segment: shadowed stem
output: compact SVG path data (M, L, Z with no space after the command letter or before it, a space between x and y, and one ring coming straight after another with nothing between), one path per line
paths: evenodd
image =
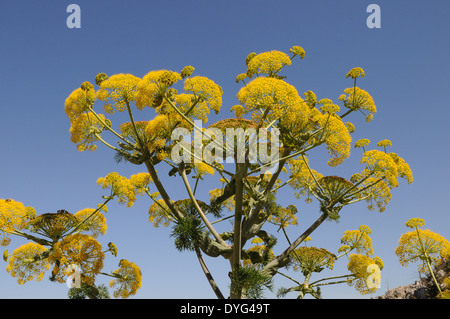
M225 299L222 293L217 285L208 268L204 260L200 250L198 247L195 247L195 250L202 269L207 279L218 299Z

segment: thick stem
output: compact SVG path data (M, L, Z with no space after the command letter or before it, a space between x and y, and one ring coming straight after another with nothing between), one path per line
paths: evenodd
M174 206L170 198L161 182L153 165L148 159L145 163L145 164L150 175L161 196L170 210L173 214L175 216L180 219L184 218L183 217L183 214Z
M211 274L204 260L200 250L196 246L195 250L202 269L207 279L218 299L225 299Z
M288 260L290 253L307 237L327 218L328 214L324 213L301 235L280 255L265 266L262 271L270 274L274 275L277 269L285 265Z
M208 229L213 235L219 243L226 247L230 247L229 246L222 238L217 232L206 217L198 203L195 198L187 178L185 170L180 170L180 173L191 200Z

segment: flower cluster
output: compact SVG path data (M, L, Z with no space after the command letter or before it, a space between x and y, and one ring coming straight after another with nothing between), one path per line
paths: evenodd
M349 257L349 262L347 266L348 270L355 276L347 280L348 284L353 287L362 294L368 294L373 293L378 289L375 287L370 287L367 285L367 281L374 271L367 271L371 269L368 267L374 264L381 269L383 268L383 264L382 260L378 257L372 258L366 255L360 254L351 254Z
M351 110L364 110L370 112L366 117L366 121L370 122L377 110L373 99L370 94L366 91L357 87L350 88L345 88L344 93L337 99L343 101L345 107Z
M36 211L32 207L26 206L22 203L9 199L0 199L0 246L6 246L10 243L10 239L9 234L13 233L16 230L20 230L27 227L27 222L33 219L36 215Z
M91 208L86 208L81 210L73 215L82 223L79 229L84 233L88 234L94 238L96 238L101 235L105 235L107 228L106 219L104 215L100 212L95 209Z
M346 78L350 77L354 79L356 79L358 77L364 77L365 75L365 74L364 70L360 67L356 67L354 68L353 68L347 73Z
M401 264L406 267L411 262L420 262L418 266L418 271L422 273L429 273L427 262L432 266L436 266L440 264L442 260L450 258L450 243L447 239L440 235L427 229L419 229L425 225L424 220L419 218L412 218L406 222L406 226L415 230L405 233L400 237L398 246L395 251L396 254L399 258Z
M97 93L97 98L100 100L105 102L104 109L107 114L113 114L115 110L121 112L125 110L128 106L129 102L136 100L136 89L137 85L140 80L141 79L131 74L115 74L100 83L100 89Z
M112 273L117 278L111 280L109 284L111 288L115 288L113 295L117 298L127 298L132 295L136 294L137 290L141 288L142 282L142 275L140 269L136 264L125 259L122 259L119 264L119 268Z
M78 233L73 235L68 236L54 246L54 252L49 257L49 262L55 265L52 271L55 280L62 283L66 280L67 276L71 274L71 265L76 264L81 270L82 281L91 285L95 282L95 277L99 274L103 267L103 263L105 255L103 251L100 243L91 236Z
M164 227L168 227L170 224L172 220L171 216L169 213L169 209L167 205L163 199L156 199L158 200L154 200L154 202L150 207L148 212L149 216L149 220L153 225L154 227L158 227L162 224Z
M291 254L293 266L294 271L300 271L306 276L314 272L321 272L324 268L333 269L336 256L327 250L323 248L309 247L304 246L294 250Z
M73 121L70 129L71 137L71 141L76 144L79 151L89 150L90 151L94 151L97 147L94 143L99 140L100 134L104 128L105 118L103 114L99 114L96 116L92 113L82 113Z
M43 246L39 244L30 242L30 243L25 244L14 250L13 254L9 257L6 269L12 276L16 278L19 284L23 284L31 280L40 281L43 279L45 272L50 268L50 264L47 259L34 258L43 254L47 249Z
M269 109L270 112L265 119L269 121L280 118L286 111L288 111L303 101L299 96L297 90L293 86L282 80L268 77L258 77L249 83L238 92L237 97L245 110L245 113L252 112L252 119L256 122L260 121L266 109Z
M136 94L136 106L139 110L143 110L146 106L155 108L161 105L163 101L164 95L168 88L175 84L179 80L181 79L181 75L177 72L165 70L149 71L137 85Z
M97 98L93 86L84 85L82 90L82 87L76 89L69 95L65 101L65 111L69 118L71 122L75 120L79 115L87 111L89 107L91 107L94 103Z
M207 106L210 110L214 110L216 114L219 112L222 105L222 99L223 91L221 87L213 81L205 77L197 76L190 78L186 78L184 84L184 88L185 92L189 92L193 94L197 97L200 97L202 101L199 106L203 104Z
M317 114L314 119L322 130L318 137L319 142L323 140L326 144L327 149L331 157L327 164L331 166L336 166L344 162L345 159L349 157L351 148L351 137L348 128L338 115L322 114Z
M344 235L341 239L341 244L344 245L340 247L339 252L348 252L354 249L357 253L362 254L369 256L373 255L374 251L373 250L372 241L369 235L371 232L370 228L364 225L361 225L358 230L345 231Z
M310 196L312 192L317 186L316 181L320 180L324 176L313 169L309 169L307 163L302 159L297 159L295 160L289 160L289 167L291 174L289 184L295 191L295 197L300 198L306 195L306 201L311 202ZM305 158L306 162L308 160Z
M247 71L246 73L249 78L253 78L253 75L266 74L269 76L271 76L279 72L283 67L287 65L291 65L291 61L288 55L284 53L279 51L273 50L274 51L260 53L255 56L251 58L247 65Z
M110 197L111 196L117 197L118 203L122 204L126 204L127 207L132 207L136 199L135 188L131 183L130 180L120 175L116 172L111 173L107 174L107 176L99 178L97 181L97 185L100 185L104 189L110 189L111 191Z

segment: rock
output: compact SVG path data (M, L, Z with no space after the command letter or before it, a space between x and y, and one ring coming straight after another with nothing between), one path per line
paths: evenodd
M407 286L402 286L388 290L385 294L375 298L380 299L433 299L437 297L438 291L433 280L430 275L426 277ZM434 272L437 280L441 285L441 289L443 289L442 281L447 277L450 277L450 259L448 259L437 266Z

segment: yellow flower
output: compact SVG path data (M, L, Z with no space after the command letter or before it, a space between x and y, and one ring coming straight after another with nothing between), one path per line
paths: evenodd
M144 173L133 174L135 175L130 176L130 182L133 186L137 195L141 195L145 194L146 190L148 190L149 184L153 181L149 173L142 172Z
M294 54L295 57L297 55L300 56L302 60L305 56L305 51L302 47L298 46L294 46L288 51Z
M383 140L378 142L377 145L378 146L384 147L391 146L392 146L392 142L389 140L385 139Z
M306 105L299 96L297 90L293 86L282 80L268 77L258 77L249 83L238 92L237 97L242 105L245 109L245 112L252 112L252 118L255 122L259 122L267 108L271 111L267 114L266 121L270 122L271 121L280 118L284 114L296 108L296 110L301 112L298 108L302 109L302 117L306 119L308 112ZM304 104L302 106L298 104Z
M318 179L318 183L320 186L320 190L324 196L325 196L331 201L337 201L345 194L355 185L349 181L344 178L337 176L326 176Z
M404 224L409 228L413 228L412 229L416 228L420 228L424 226L425 225L425 221L423 219L419 218L413 218L409 220Z
M208 174L210 175L214 175L215 174L215 170L209 165L205 163L194 163L195 166L200 176Z
M148 121L135 121L134 124L134 128L131 122L127 122L123 123L119 126L119 128L121 135L129 140L133 143L135 148L140 148L139 141L138 143L138 138L145 144L149 141L145 132L145 129L148 124ZM136 136L135 128L136 128L137 134ZM124 147L128 147L130 146L126 146Z
M148 212L149 216L149 220L153 225L155 227L159 227L161 223L165 228L169 226L172 219L170 215L169 214L169 209L167 205L163 199L159 199L154 202L150 207Z
M355 276L351 277L347 280L348 286L354 286L354 288L362 294L368 294L373 293L378 289L375 287L368 288L367 281L372 274L372 272L368 271L370 265L375 264L381 269L383 268L382 260L378 257L371 258L367 256L359 254L351 254L349 257L349 262L347 266L348 270Z
M285 208L281 207L275 211L269 211L268 213L270 214L267 220L271 223L278 226L282 228L286 228L290 225L298 225L296 213L297 215L297 209L294 205L290 205Z
M376 207L380 213L385 210L385 206L390 202L391 197L390 187L386 182L375 177L370 177L362 183L360 187L364 189L361 194L358 194L358 196L363 196L368 204L367 208L372 212Z
M365 256L370 256L374 253L371 239L369 236L370 232L370 228L362 224L358 230L346 231L345 230L344 235L341 239L341 244L348 246L351 250L355 249L357 253L367 255Z
M349 133L353 133L355 132L355 128L354 124L353 124L350 122L346 122L343 124L345 124L349 132Z
M277 73L286 65L291 65L291 61L288 55L284 53L279 51L273 50L273 51L261 53L253 57L249 62L247 66L247 75L250 79L254 74L267 74L271 76Z
M365 146L368 146L370 144L370 140L366 139L358 139L360 140L356 141L354 147L357 148L361 148L365 149Z
M344 106L352 110L365 110L370 113L366 119L370 121L374 113L376 113L377 109L373 100L373 99L368 92L357 87L353 87L351 88L347 88L344 90L344 94L339 97L339 100L343 101Z
M116 196L119 204L126 204L127 207L132 207L136 199L135 188L127 178L121 176L116 172L111 172L106 177L102 177L97 180L97 185L101 185L103 189L111 189L111 196Z
M239 83L240 81L244 81L247 76L247 74L246 73L242 73L237 76L235 81L237 82L235 83Z
M413 181L413 175L411 170L409 164L404 161L404 159L400 158L397 154L393 153L388 153L389 157L390 155L396 164L399 173L399 177L406 179L410 185Z
M187 66L183 68L181 72L181 78L183 79L187 77L191 76L191 75L195 69L195 68L191 66Z
M442 260L448 259L450 256L450 242L442 236L427 229L425 230L416 228L424 225L423 219L415 218L407 221L407 227L415 227L415 230L404 234L400 237L399 244L395 251L396 254L399 258L401 264L406 267L411 262L421 262L418 266L418 271L422 273L428 273L429 271L427 264L428 261L432 267L440 264Z
M63 283L66 279L66 276L70 275L70 269L71 265L77 265L81 271L81 278L82 282L92 285L95 281L96 274L99 274L103 267L103 261L105 256L100 243L90 236L78 233L73 235L68 236L63 240L54 245L54 252L49 257L49 262L56 265L55 266L52 273L56 281Z
M319 272L325 268L333 269L336 256L330 252L323 248L309 247L301 247L296 249L291 253L294 271L301 271L305 275L311 274L313 272Z
M24 229L27 225L28 221L32 220L36 216L36 212L34 208L27 206L20 202L15 201L11 199L0 199L0 246L7 246L10 242L9 234L17 230Z
M77 149L81 152L85 150L94 151L97 147L94 143L99 140L99 136L103 129L103 125L96 116L91 113L83 113L76 118L72 123L70 130L71 136L71 141L77 145ZM98 114L98 117L105 123L105 118L103 114Z
M57 241L63 237L70 231L79 224L79 220L75 216L64 210L61 210L56 213L48 213L42 214L37 216L29 222L30 226L30 230L35 233L38 233L49 238L54 242Z
M216 114L219 112L222 104L222 98L223 92L222 88L213 81L205 77L197 76L185 79L184 86L185 92L189 92L203 99L203 103L209 107L207 108L214 110Z
M312 108L316 106L317 100L316 94L313 91L309 90L308 91L303 93L303 94L305 97L305 101L308 106Z
M95 79L95 83L99 86L100 86L102 82L108 79L108 76L104 73L100 73L96 75Z
M96 99L95 89L90 87L86 90L84 90L80 87L72 92L65 101L65 111L71 122L73 122L78 116L87 111L89 107L93 105Z
M349 157L351 148L351 137L346 125L344 123L337 115L332 116L328 114L317 114L314 119L323 130L319 136L319 138L325 142L327 146L328 151L332 158L328 162L328 166L336 166L344 162L345 159Z
M117 298L127 298L132 295L136 294L137 290L141 288L142 282L142 275L139 267L134 263L127 261L129 260L122 259L119 264L119 269L115 270L113 274L116 278L110 281L110 287L115 289L113 295Z
M154 108L160 106L163 101L165 93L169 86L177 82L182 77L176 72L165 70L149 71L137 84L136 101L136 105L139 110L143 110L147 106ZM161 82L161 79L165 77L172 79L170 82Z
M24 284L25 282L33 280L38 281L42 280L45 272L50 268L50 264L46 258L42 258L43 253L47 251L45 247L36 243L27 243L14 250L13 254L9 258L9 263L6 269L13 277L17 278L18 284Z
M361 160L361 164L366 164L366 169L365 173L373 174L374 177L385 178L390 188L395 188L398 186L398 182L397 178L399 177L398 167L392 157L385 153L377 150L371 150L365 152Z
M294 193L297 198L300 198L307 195L307 200L310 196L311 190L316 188L316 183L315 181L320 179L324 176L311 168L311 173L310 171L305 163L302 158L295 160L290 160L289 164L289 168L291 173L291 178L289 184L296 192Z
M324 113L328 113L333 114L339 112L340 110L339 106L335 104L329 99L325 98L318 101L318 104L322 105L320 108L320 110Z
M100 89L97 93L97 98L100 100L105 101L105 112L109 114L114 113L114 109L120 112L126 110L128 102L134 101L136 93L136 86L141 79L131 74L115 74L100 83Z
M245 108L241 105L234 105L231 109L231 111L234 111L235 113L236 118L241 119L242 119L243 114L245 114Z
M91 236L95 238L106 233L107 228L106 219L102 213L98 210L93 216L95 209L90 208L86 208L81 210L73 215L81 222L83 222L82 226L78 229L82 231L82 232Z
M355 79L360 76L363 77L365 76L364 70L363 69L359 67L354 67L356 68L353 68L347 73L346 78L351 77L354 79Z

